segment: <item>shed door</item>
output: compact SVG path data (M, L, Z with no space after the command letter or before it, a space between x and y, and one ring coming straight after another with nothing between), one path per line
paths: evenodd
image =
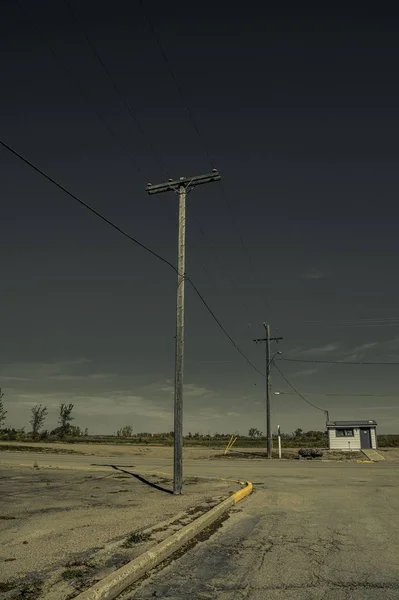
M360 428L360 430L361 448L367 449L372 447L371 444L371 430L368 428Z

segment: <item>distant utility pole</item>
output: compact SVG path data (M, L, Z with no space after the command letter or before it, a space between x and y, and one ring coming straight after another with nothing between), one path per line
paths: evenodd
M220 180L221 178L217 170L213 169L212 173L188 178L182 177L178 180L169 179L168 182L154 185L149 183L146 191L151 195L169 191L173 191L178 194L179 200L178 235L178 260L177 269L178 275L177 292L175 360L174 419L174 494L179 495L182 491L183 469L183 381L184 359L184 334L185 288L185 261L186 197L188 192L196 186Z
M276 341L277 343L284 338L282 337L270 337L270 325L263 323L266 333L266 337L252 340L256 343L266 343L266 427L267 449L267 456L270 460L272 457L272 449L271 426L271 419L270 402L271 398L270 387L270 369L274 356L271 360L270 355L270 341Z

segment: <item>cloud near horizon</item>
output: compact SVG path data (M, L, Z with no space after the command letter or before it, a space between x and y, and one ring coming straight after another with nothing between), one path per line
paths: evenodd
M77 359L52 362L25 362L3 363L0 367L0 380L13 381L25 381L51 379L57 380L102 379L116 376L112 373L82 373L82 369L93 362L86 358L77 358Z
M303 369L295 372L293 375L295 377L310 376L315 374L318 373L318 369L316 368L311 368L307 369Z
M301 350L299 354L306 355L312 355L323 354L333 352L339 350L339 344L334 344L330 343L323 346L310 348L310 349Z
M87 427L92 434L114 434L120 427L131 424L136 433L142 431L156 432L173 430L173 381L167 378L149 383L139 380L131 371L118 373L96 371L95 365L87 359L81 359L54 363L19 363L0 370L7 373L8 380L3 383L4 399L8 426L29 428L30 411L35 404L45 404L50 411L44 427L50 430L57 426L59 406L61 402L74 404L74 423L83 429ZM264 391L262 386L255 386L250 394L246 387L238 388L234 385L212 387L207 376L203 381L188 381L184 387L184 431L208 433L220 432L246 434L251 427L264 428ZM286 432L299 427L306 429L323 429L323 420L318 412L302 403L294 395L281 398L273 404L273 422L279 422ZM391 407L385 406L379 415L385 430L395 432L399 426ZM357 418L351 402L339 405L340 400L334 400L335 410L341 418ZM311 377L316 369L297 369L297 377ZM331 344L311 349L311 351L332 352ZM372 351L371 342L363 345Z

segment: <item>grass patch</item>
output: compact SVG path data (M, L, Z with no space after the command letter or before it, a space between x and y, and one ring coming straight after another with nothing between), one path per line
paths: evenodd
M131 533L122 545L123 548L131 548L135 546L135 545L143 542L148 541L151 539L151 534L149 533L144 532L140 531L135 532Z
M326 457L330 460L345 461L365 459L365 455L359 451L337 451L331 450L326 453Z
M66 567L65 571L63 572L61 576L64 581L73 581L80 580L88 575L92 570L93 566L88 563L86 558L76 558L66 563L65 567Z
M62 574L62 578L66 581L74 580L82 577L86 574L86 570L77 567L75 568L69 568L65 570Z
M211 509L211 508L218 503L213 502L212 500L206 503L202 504L201 504L191 508L186 511L186 515L189 516L200 515L198 514L204 513Z

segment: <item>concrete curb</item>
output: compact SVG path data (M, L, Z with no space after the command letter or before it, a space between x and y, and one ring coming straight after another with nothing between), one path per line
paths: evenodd
M142 577L150 570L174 553L219 518L234 505L252 492L253 487L251 482L246 482L246 486L189 524L137 558L128 563L87 590L76 596L74 600L113 600L126 589Z

